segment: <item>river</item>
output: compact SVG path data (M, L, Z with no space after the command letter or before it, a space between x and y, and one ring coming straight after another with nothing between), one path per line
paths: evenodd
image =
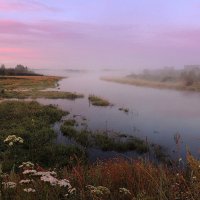
M166 148L169 153L172 157L175 151L180 153L179 157L185 157L186 153L186 146L188 147L191 153L197 157L199 157L200 147L200 93L195 92L181 91L140 87L136 86L102 81L99 77L106 76L121 76L129 74L129 72L92 70L84 72L72 72L65 70L53 70L51 71L43 70L42 73L52 75L59 75L69 77L59 81L59 90L62 91L77 92L85 95L85 99L79 99L74 101L57 99L53 100L39 99L39 103L47 104L51 103L57 105L64 110L70 111L74 115L86 116L89 129L96 130L104 130L115 131L139 137L143 139L147 138L149 142L161 145ZM109 101L115 105L111 107L96 107L90 105L87 98L91 94L97 95L109 100ZM129 108L129 113L125 113L117 109L121 107ZM63 140L63 136L60 136L60 140ZM178 138L178 145L176 138Z

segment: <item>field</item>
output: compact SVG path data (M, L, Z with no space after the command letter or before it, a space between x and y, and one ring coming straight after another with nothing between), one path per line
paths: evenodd
M62 79L62 77L50 76L14 76L16 77L10 76L2 76L4 77L0 77L0 98L10 99L13 98L23 99L28 98L36 99L37 98L61 99L68 99L73 100L77 98L82 98L83 96L82 94L78 94L70 92L50 91L41 91L48 88L53 88L58 86L58 81Z
M2 199L9 200L33 200L38 199L59 200L63 199L76 200L181 200L189 199L194 200L199 200L200 174L200 162L190 155L188 150L186 162L181 159L173 161L161 159L165 157L161 149L138 138L125 135L122 133L113 137L105 132L94 132L87 130L87 119L82 118L82 121L77 121L76 117L70 118L69 112L65 112L52 105L44 106L34 101L27 102L21 101L10 101L4 100L0 105L0 167L1 171L0 186L0 194ZM80 94L56 91L46 91L40 90L50 87L55 87L58 83L59 77L15 77L13 78L7 77L1 80L1 86L3 89L1 92L1 98L63 98L72 99L84 97ZM132 151L137 152L138 157L134 159L119 156L113 159L103 160L91 163L88 157L89 153L88 148L96 148L103 151L127 152ZM61 123L61 130L65 137L76 142L76 144L71 144L63 145L56 142L57 136L52 127L57 122ZM100 106L108 106L112 104L108 101L98 96L90 95L89 100L93 105ZM130 109L120 106L119 110L128 114ZM158 160L152 160L147 156L154 152L155 156ZM146 156L139 158L142 154Z

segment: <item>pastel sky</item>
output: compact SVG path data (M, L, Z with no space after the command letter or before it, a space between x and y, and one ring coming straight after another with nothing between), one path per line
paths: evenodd
M160 67L168 65L177 66L182 66L186 64L200 64L200 0L91 0L0 0L0 62L10 66L20 63L33 67L50 68L62 68L66 67L83 68L129 68L136 69L141 68Z

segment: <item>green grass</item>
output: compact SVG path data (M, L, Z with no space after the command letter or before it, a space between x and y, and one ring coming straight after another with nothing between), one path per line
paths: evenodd
M75 119L69 119L64 122L64 126L75 126L77 124Z
M90 95L88 98L89 102L91 102L92 105L97 106L109 106L112 104L107 100L102 98L94 95Z
M147 144L142 140L141 140L138 138L127 139L127 140L123 142L121 141L116 141L116 139L114 138L112 138L105 134L96 134L95 136L94 134L95 141L95 145L97 146L104 151L113 151L122 152L131 151L135 151L139 153L144 153L148 152L149 148Z
M84 156L84 152L75 146L63 146L54 143L57 136L54 132L51 127L57 121L61 120L62 116L66 115L67 113L55 107L50 105L46 106L41 105L36 102L7 101L0 103L0 157L2 161L4 171L5 170L10 170L16 159L18 163L28 160L39 164L46 167L59 166L69 161L69 157L73 156L74 154L80 156L80 157ZM16 148L10 147L3 142L8 135L16 135L24 139L24 143L16 146ZM70 148L70 153L68 152Z

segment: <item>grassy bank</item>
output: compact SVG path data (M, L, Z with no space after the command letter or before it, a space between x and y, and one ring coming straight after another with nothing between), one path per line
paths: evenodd
M70 92L52 91L41 91L36 90L32 91L5 91L2 93L0 93L0 98L12 99L13 98L23 99L30 98L34 99L39 98L56 99L68 99L73 100L78 98L82 98L85 97L81 94L74 93Z
M195 83L191 85L185 85L184 82L180 81L170 82L164 82L149 80L142 79L138 78L120 77L102 77L101 79L105 81L114 82L124 84L134 85L137 86L148 87L164 89L170 89L181 90L196 91L200 91L200 83Z
M7 90L39 90L49 88L54 88L56 85L58 81L62 79L61 77L51 76L3 76L1 77L0 75L0 88Z

